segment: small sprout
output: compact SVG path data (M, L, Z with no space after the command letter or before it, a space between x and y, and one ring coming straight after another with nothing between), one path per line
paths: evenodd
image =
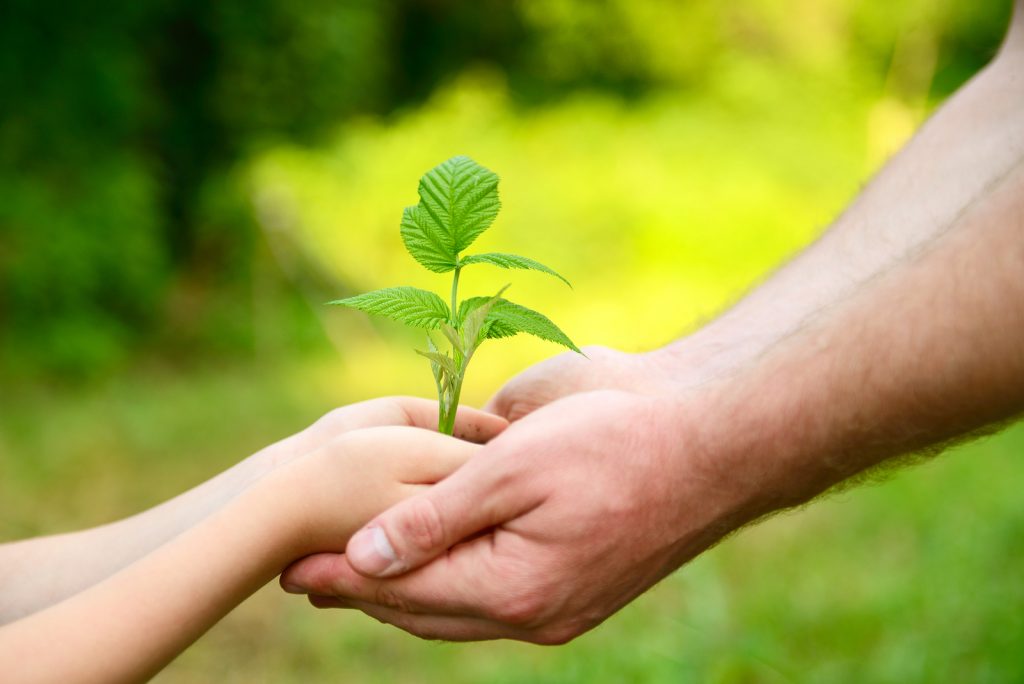
M419 203L403 211L400 232L406 248L413 258L428 270L438 273L453 272L450 305L435 293L412 287L386 288L330 302L390 318L427 331L427 350L416 352L429 360L439 399L439 431L451 435L467 366L477 348L486 339L509 337L521 332L556 343L580 353L578 347L546 316L501 297L508 285L492 296L472 297L458 302L458 284L462 269L473 264L488 264L507 269L534 270L551 275L569 284L565 278L541 263L515 254L493 253L461 255L494 221L500 208L497 175L465 156L457 156L428 171L419 181ZM442 350L429 332L438 330L447 342L447 350Z

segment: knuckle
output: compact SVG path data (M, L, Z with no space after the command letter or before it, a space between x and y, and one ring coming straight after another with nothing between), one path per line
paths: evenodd
M549 603L539 591L521 591L511 596L493 609L491 617L495 621L514 626L525 627L537 624L543 621Z
M309 589L314 593L324 596L344 596L352 592L352 588L341 577L336 574L329 574L325 572L318 575L310 584Z
M310 595L306 598L310 605L318 610L326 610L330 607L322 600L322 598L316 595Z
M398 421L402 424L409 425L416 425L417 422L414 410L415 405L423 400L411 396L401 395L379 399L379 401L387 403L397 414Z
M512 399L505 406L500 415L506 418L509 422L514 422L533 412L536 408L532 402L524 400Z
M321 428L330 433L337 433L345 430L349 419L346 407L338 407L328 411L315 422L315 426Z
M308 602L315 608L319 610L345 608L349 606L343 601L332 596L318 595L314 594L308 596Z
M439 511L431 499L424 497L418 497L408 501L407 506L402 517L396 522L397 532L397 537L404 547L403 552L423 555L437 550L443 547L446 541L444 526Z
M435 627L422 626L417 624L409 624L404 626L395 624L395 626L420 639L431 641L442 641L449 640L452 638L442 630Z
M557 624L551 625L537 631L534 635L533 642L542 645L557 646L566 644L574 639L585 631L572 622L564 622Z
M520 397L524 394L521 379L517 378L508 382L491 400L488 409L492 412L510 421L517 419L522 413L524 416L527 411L523 411L520 405Z
M489 400L489 405L485 408L498 415L505 416L509 402L511 392L508 384Z
M376 589L374 603L381 606L403 613L411 613L411 605L405 598L393 589L385 585L381 585Z
M433 641L440 641L447 638L443 631L432 625L410 616L393 614L385 615L375 612L366 611L369 616L381 624L396 628L421 639Z

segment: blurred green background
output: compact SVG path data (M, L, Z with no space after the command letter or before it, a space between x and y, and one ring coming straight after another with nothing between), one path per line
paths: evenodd
M814 238L934 107L985 64L998 48L1011 2L839 0L543 0L455 2L448 0L251 0L52 3L6 0L0 20L0 539L90 526L152 505L309 423L332 406L386 393L432 394L430 371L409 349L409 334L354 312L327 310L322 301L364 289L410 283L443 291L445 278L421 271L404 252L396 228L422 171L455 154L469 154L502 176L503 213L480 247L528 254L568 275L575 290L527 273L512 277L515 299L549 313L577 342L640 350L664 344L720 310L784 258ZM591 634L557 650L518 644L446 645L423 643L356 614L316 611L270 587L233 614L157 679L164 682L834 682L1024 681L1024 556L1022 429L1018 429L746 531L694 562ZM511 374L558 350L530 338L485 345L467 381L464 399L478 405ZM466 294L490 292L509 277L480 268L464 277Z

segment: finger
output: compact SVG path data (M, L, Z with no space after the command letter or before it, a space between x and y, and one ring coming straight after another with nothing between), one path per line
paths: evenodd
M497 415L467 406L459 406L456 413L453 435L461 439L477 443L485 443L502 432L508 426L508 421ZM437 430L438 420L438 402L415 397L395 397L394 399L408 416L408 425L433 430Z
M358 453L380 453L383 444L394 457L395 478L406 484L434 484L453 473L483 447L479 445L435 432L403 426L380 426L367 428L348 433L340 439L344 444L346 450Z
M495 458L495 453L485 449L452 475L422 494L408 498L378 516L349 540L346 550L350 564L366 576L391 577L421 566L461 541L479 532L514 518L539 504L537 488L516 487L515 459Z
M408 484L428 484L432 485L441 481L455 472L483 449L481 445L433 432L416 431L420 433L414 443L406 452L409 459L414 461L404 472L403 481Z
M478 616L479 610L467 604L471 601L466 586L450 587L436 584L437 575L430 571L434 563L394 579L367 578L353 569L343 554L318 554L298 562L282 574L281 582L287 592L333 597L345 601L357 600L413 614L440 614L465 617ZM451 576L440 578L453 585Z
M382 623L391 625L423 639L459 642L501 639L533 640L529 631L478 618L441 615L415 615L370 603L359 601L344 601L335 598L312 595L308 598L312 605L318 608L349 608L359 610Z
M438 403L434 401L416 397L399 396L379 398L337 408L329 412L300 435L312 448L341 434L364 428L387 425L403 425L423 428L436 431L438 422ZM457 412L454 434L462 439L479 443L488 441L504 430L509 423L499 416L468 407L460 407Z
M486 605L506 606L513 597L501 595L509 589L497 580L488 557L494 542L484 537L457 546L446 556L416 570L392 579L369 578L355 571L344 554L318 554L296 561L281 574L281 586L288 592L334 597L346 601L359 601L414 614L431 614L494 619L501 616L487 613Z
M344 601L335 598L312 595L308 599L314 607L323 609L332 608L347 608L359 610L382 623L391 625L423 639L455 642L478 641L501 639L515 639L523 641L531 641L530 632L490 621L475 618L427 615L412 615L373 604L356 601Z
M483 411L503 417L506 417L506 398L508 385L507 384L491 396L482 408Z
M307 597L310 604L319 609L354 609L353 605L346 601L336 597L311 594Z
M483 408L484 411L500 416L509 422L513 423L523 418L547 403L561 396L564 392L558 394L542 393L541 387L534 383L529 383L518 377L512 380L490 398Z
M454 436L464 440L480 444L486 443L503 432L508 427L509 421L498 415L471 407L461 406L456 409L456 417L453 432Z

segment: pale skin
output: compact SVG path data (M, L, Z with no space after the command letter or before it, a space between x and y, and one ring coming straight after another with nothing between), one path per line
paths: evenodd
M145 681L254 591L277 575L289 562L316 551L341 550L352 533L376 512L437 482L466 461L479 446L422 428L437 424L436 403L411 398L378 399L336 410L308 429L251 457L231 470L150 511L103 528L0 546L0 566L6 569L0 595L16 619L0 627L0 668L5 680L22 684L50 682L112 683ZM503 419L468 409L459 412L455 433L486 441L506 426ZM7 568L29 562L39 564L29 578ZM30 551L29 560L22 559L22 549Z
M295 564L281 578L287 591L309 593L315 606L356 608L422 637L458 640L509 638L548 644L563 643L592 628L662 578L736 529L767 514L808 501L837 483L899 455L918 451L1012 418L1024 409L1024 0L1018 0L1014 22L999 56L941 108L823 237L706 327L656 352L635 355L604 349L588 349L589 360L565 354L526 371L497 393L488 407L516 422L445 482L382 513L350 541L346 554L318 554Z

